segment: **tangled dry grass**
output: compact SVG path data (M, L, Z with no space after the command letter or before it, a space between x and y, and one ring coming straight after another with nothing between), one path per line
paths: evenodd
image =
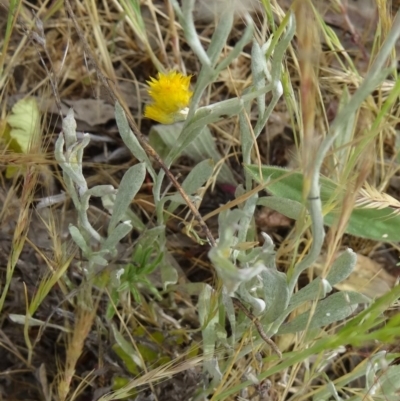
M7 132L6 119L17 100L29 96L35 98L41 114L41 139L26 153L11 149L3 139L0 143L0 311L0 400L108 400L126 397L133 400L190 400L207 385L202 373L202 340L195 297L182 289L187 283L218 282L207 256L208 246L195 241L191 229L194 217L184 207L177 210L168 223L167 247L171 262L179 273L174 292L163 291L163 277L156 271L149 276L152 285L160 290L161 297L139 287L136 300L130 292L114 300L99 276L89 284L82 273L80 252L69 236L68 225L78 218L67 195L54 154L54 142L69 107L74 109L79 132L90 132L91 142L85 153L84 172L89 186L106 183L117 187L126 168L136 163L119 137L114 114L114 103L97 74L99 68L146 138L153 123L143 117L144 106L149 100L146 81L158 72L176 69L196 79L200 66L184 37L170 1L153 0L131 1L119 0L70 2L76 20L71 20L63 1L50 2L43 0L25 2L0 0L0 133ZM297 33L285 59L285 96L280 100L257 143L253 158L255 163L311 169L314 151L340 108L344 86L350 95L358 88L392 24L397 2L366 0L361 8L356 1L334 1L296 2ZM395 283L399 244L360 239L344 233L345 225L355 205L399 208L399 110L397 100L382 114L383 105L397 87L396 72L363 103L347 143L336 143L323 167L323 173L346 190L340 205L340 222L329 231L319 264L302 276L298 286L304 286L320 271L324 271L343 246L351 246L362 258L346 288L385 294ZM328 354L316 354L300 360L257 383L254 377L274 364L265 348L257 349L228 368L219 387L203 399L252 400L313 400L329 381L337 383L360 364L372 359L384 348L396 354L395 347L373 342L357 347L331 349L324 373L309 370L310 364ZM299 240L294 221L268 208L259 208L254 217L258 230L267 232L276 242L278 269L285 271L308 251L312 239L307 230ZM228 52L240 38L245 26L240 7L249 9L257 27L255 40L268 38L273 24L278 27L292 3L288 0L254 1L230 3L238 9L234 27L223 52ZM207 105L241 94L251 81L250 52L249 45L209 88L201 104ZM118 258L110 262L109 271L129 262L140 233L155 225L155 209L149 177L131 207L139 218L136 229L118 250ZM219 151L239 185L244 180L237 117L223 119L210 127ZM218 213L243 203L247 195L234 199L235 188L215 179L203 190L200 212L215 237ZM206 49L226 1L198 1L195 16L198 37ZM283 335L276 339L279 349L292 355L304 350L304 336ZM181 181L198 161L185 154L170 167L171 175ZM88 211L92 225L102 233L108 212L94 201ZM346 384L349 397L360 394L364 379L358 377ZM244 380L254 380L254 386L227 394ZM77 21L95 62L91 60L73 22ZM237 354L252 336L247 333L238 345ZM16 167L17 173L6 176L9 167ZM49 198L55 200L51 208L44 205ZM165 183L165 194L174 190ZM110 308L115 312L112 318L107 318ZM399 61L393 48L393 62ZM113 396L104 395L114 389Z

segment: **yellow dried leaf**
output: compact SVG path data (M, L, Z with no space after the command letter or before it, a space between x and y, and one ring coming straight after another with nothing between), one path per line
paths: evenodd
M10 139L15 141L18 145L21 153L28 153L29 150L32 143L34 143L38 135L40 118L39 109L36 100L32 98L26 98L19 101L13 106L12 113L7 117L7 122L11 128L9 133Z

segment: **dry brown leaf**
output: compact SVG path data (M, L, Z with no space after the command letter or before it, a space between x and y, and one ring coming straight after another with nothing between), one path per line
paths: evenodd
M63 100L66 104L74 109L75 118L85 122L90 126L94 126L104 124L113 119L115 114L113 105L106 103L101 99L80 99L76 100Z
M71 106L74 110L75 119L85 123L90 127L102 125L115 118L115 111L113 105L105 102L103 99L92 99L88 98L86 99L79 99L75 100L71 99L63 99L61 105L61 112L65 117ZM41 112L46 113L58 114L58 110L54 99L50 98L46 99L33 96L31 97L36 99ZM22 97L22 95L16 95L11 97L10 97L8 102L10 107L17 103Z
M260 211L256 217L256 224L258 228L262 231L268 231L273 228L280 227L290 227L292 224L292 220L278 212L267 207L262 207Z

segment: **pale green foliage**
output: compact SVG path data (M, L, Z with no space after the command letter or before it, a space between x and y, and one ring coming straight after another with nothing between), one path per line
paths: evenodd
M206 125L200 132L196 138L182 151L182 155L189 157L197 164L206 159L212 159L216 166L221 162L221 155L217 149L213 136ZM149 136L149 142L160 155L165 158L174 146L183 129L183 123L171 125L156 125L151 128ZM220 168L218 173L217 180L222 183L227 183L236 184L235 180L231 171L228 166L224 163Z
M249 197L239 210L221 213L219 217L219 234L217 246L210 250L209 255L223 285L222 294L217 294L209 288L204 288L199 299L199 310L201 318L204 347L207 351L205 367L213 379L212 386L218 384L227 367L232 363L233 356L228 356L228 361L215 358L211 353L219 345L235 348L236 342L248 327L246 319L238 324L234 313L230 296L238 297L259 318L268 335L299 332L311 330L312 333L351 316L360 304L368 304L371 300L355 292L341 292L330 295L333 286L347 277L354 268L356 260L355 253L349 249L340 256L331 268L331 273L325 278L318 278L294 295L294 290L300 274L314 263L321 252L324 235L324 222L320 197L329 199L335 192L335 187L320 188L320 167L328 149L344 129L348 121L352 121L357 110L366 97L388 75L388 70L378 71L377 66L388 56L388 46L384 45L378 62L373 66L368 77L352 97L344 97L341 110L317 155L315 170L312 174L310 198L317 199L304 206L302 200L302 181L293 183L289 178L283 182L289 193L295 191L295 196L289 196L283 191L275 193L280 197L274 202L280 212L288 216L298 218L306 216L313 232L313 243L309 254L287 274L277 271L273 256L274 252L272 240L265 234L265 245L248 251L240 250L241 243L254 240L253 216L256 204L274 205L268 199L258 200L257 194ZM201 93L203 81L199 78L190 112L175 146L166 157L169 164L197 137L205 125L215 122L223 116L239 115L243 160L249 164L255 137L259 135L283 92L282 75L283 59L294 33L294 18L289 12L278 29L280 36L262 45L253 42L252 61L253 85L238 99L232 99L196 110L196 94ZM212 56L220 41L217 35L227 35L230 20L226 14L226 23L215 32L207 54L202 50L194 33L193 20L191 16L192 2L187 0L181 10L174 1L175 9L185 32L187 40L203 65L201 76L212 76L211 69L215 60ZM260 168L254 166L246 171L245 189L238 188L238 193L252 189L256 173L261 172L264 177L258 177L258 181L267 183L273 179L266 166ZM290 322L283 324L290 312L305 302L313 302L313 307ZM253 98L257 100L258 118L254 127L249 127L247 115ZM244 348L240 355L244 356L263 341L257 335L251 346ZM226 315L231 325L232 335L229 339L224 328ZM272 92L272 99L265 108L265 96L266 92ZM349 230L357 230L360 218L350 226ZM340 143L349 139L349 127ZM393 33L388 42L392 42L397 34ZM282 188L278 181L273 188ZM377 235L383 235L381 226ZM309 214L303 212L305 207Z
M209 257L218 275L222 288L219 292L206 284L198 283L187 290L198 297L198 312L203 339L204 369L212 379L207 393L217 387L226 373L238 359L252 353L265 343L246 316L235 314L232 297L239 299L261 323L267 336L291 333L307 334L303 337L305 346L294 355L284 356L282 361L260 373L260 380L309 359L312 355L336 352L338 347L361 338L367 339L379 320L379 304L355 292L344 291L331 294L333 286L347 278L355 267L356 255L351 249L344 250L333 263L326 277L318 277L295 293L300 274L313 265L321 253L325 233L324 223L334 223L322 211L322 202L328 202L336 193L337 185L320 177L320 169L327 152L335 142L338 147L350 139L352 127L345 127L347 121L353 122L355 114L363 101L388 74L382 67L399 33L393 29L364 82L354 94L343 96L341 110L316 155L315 169L312 173L310 196L312 200L305 205L302 200L302 174L297 172L284 177L285 171L265 166L246 166L244 186L238 186L236 196L254 189L254 181L267 184L279 175L280 180L267 187L275 197L259 199L255 193L236 209L219 213L217 245L210 250ZM197 163L182 185L195 203L198 190L215 174L213 167L219 156L208 127L212 123L231 116L238 116L243 159L246 164L250 164L255 139L259 136L283 92L284 57L295 33L295 17L289 12L268 42L260 44L254 41L251 56L253 83L240 96L199 108L200 101L206 90L252 39L254 26L249 14L244 16L246 27L241 38L223 59L219 58L233 25L233 10L226 10L205 51L196 32L193 17L194 0L183 0L181 8L176 0L171 0L187 41L201 65L187 119L182 124L152 128L151 141L162 155L168 168L181 155L192 155ZM73 117L70 113L64 121L64 130L56 144L57 159L64 172L64 180L79 216L78 225L70 228L71 235L89 261L87 268L90 274L96 265L105 266L108 262L106 257L114 255L116 246L130 230L134 220L130 219L129 204L142 184L146 169L154 181L153 194L158 226L151 230L138 229L143 235L133 251L132 263L120 270L114 278L113 300L118 301L118 292L129 291L138 302L143 287L157 296L157 290L146 277L160 267L163 290L178 281L173 259L166 249L166 210L173 212L183 201L180 195L163 196L164 171L156 172L149 159L131 130L121 107L116 103L116 118L122 139L140 163L127 171L117 192L109 185L88 189L82 173L83 148L88 144L88 136L80 144L76 138ZM256 240L254 217L256 205L268 206L291 218L305 218L304 224L311 228L313 239L310 251L285 273L278 271L275 261L275 251L272 239L264 233L264 245L249 250L245 245ZM90 196L100 196L105 206L112 214L106 238L102 238L89 223L86 213ZM325 330L330 324L347 319L362 305L370 304L368 316L361 314L347 322L338 334L330 336ZM384 379L376 393L391 397L399 387ZM137 353L115 329L114 336L120 347L138 359ZM339 397L336 385L329 382L326 393L320 392L320 400ZM249 385L245 382L216 396L214 400L223 399ZM254 102L259 108L254 126L249 126L248 114ZM310 309L286 323L289 314L306 303ZM371 366L362 371L373 386L372 377L382 369ZM238 342L248 330L252 328L250 341L237 352ZM93 252L89 239L95 239L100 246ZM388 333L376 329L377 338L383 338ZM375 237L390 228L376 228ZM350 221L349 232L358 226ZM266 93L273 95L266 105ZM230 325L230 335L226 330L226 319ZM220 172L230 178L226 168ZM391 368L390 377L399 371ZM311 341L311 334L321 337ZM223 358L217 353L226 350ZM391 302L396 299L393 291ZM358 334L354 339L350 332Z
M128 291L132 294L133 298L137 303L141 304L141 292L145 291L149 292L160 299L159 291L151 281L149 277L158 267L164 257L163 252L159 249L160 237L163 233L164 227L155 227L146 231L142 234L133 251L130 262L120 270L120 274L114 285L111 296L115 304L117 304L121 293ZM110 305L107 312L107 317L111 318L115 313L114 305Z
M116 256L118 243L132 230L132 224L130 220L125 220L130 203L140 188L145 178L145 164L137 164L128 170L122 180L118 192L110 185L99 185L89 189L82 171L83 159L83 151L89 142L89 135L85 134L81 143L76 136L76 123L71 109L63 121L63 131L57 140L55 154L57 160L63 171L63 177L68 193L71 198L78 213L78 225L70 225L69 230L72 237L81 250L83 255L87 260L83 269L89 276L95 274L99 267L104 267L108 265L108 259ZM107 201L108 206L112 213L106 238L102 237L90 223L87 213L91 196L100 197L103 201ZM110 196L113 196L114 203L110 206ZM91 245L94 239L97 243L95 247Z

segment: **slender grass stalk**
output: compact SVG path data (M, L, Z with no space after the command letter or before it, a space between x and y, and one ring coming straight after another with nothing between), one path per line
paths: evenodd
M8 52L8 48L13 30L17 20L22 4L22 0L9 0L9 6L7 12L7 19L6 28L4 34L3 44L0 53L0 88L2 88L6 80L7 76L4 72L4 66L5 62ZM6 9L5 3L0 4L0 9Z
M350 99L348 103L336 117L331 126L328 134L315 155L314 166L310 181L311 183L309 192L307 196L308 202L308 209L310 213L312 224L313 242L310 251L306 257L296 266L290 279L289 288L292 293L301 273L316 261L321 251L324 237L322 206L320 195L320 187L319 182L320 170L325 157L338 135L343 126L353 113L355 113L367 96L385 79L390 70L384 68L388 58L400 35L400 13L398 13L393 22L392 28L381 49L370 69L365 79L358 89Z

